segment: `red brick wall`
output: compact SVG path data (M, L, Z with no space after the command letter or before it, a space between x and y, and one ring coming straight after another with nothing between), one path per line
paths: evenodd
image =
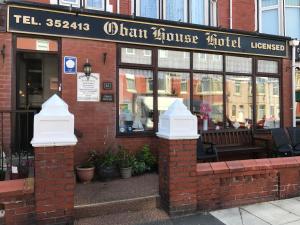
M35 203L34 199L33 188L27 185L28 184L28 180L21 179L23 180L1 181L0 184L0 206L2 205L5 211L5 218L4 216L5 225L30 225L35 224Z
M291 60L285 59L283 59L282 62L282 104L281 108L283 111L283 115L284 115L282 119L283 121L283 126L285 127L292 126L292 109L291 111L292 103L292 92L291 94L292 87L292 83L291 68L292 68L291 64Z
M232 0L233 4L232 14L233 20L233 29L236 29L248 31L255 31L255 17L256 15L255 10L255 6L254 1L256 0Z
M198 209L207 211L208 210L227 208L248 204L286 198L294 197L300 195L300 175L299 171L300 163L300 157L292 157L288 158L277 158L269 159L247 160L212 163L203 163L197 165L198 183L197 195Z

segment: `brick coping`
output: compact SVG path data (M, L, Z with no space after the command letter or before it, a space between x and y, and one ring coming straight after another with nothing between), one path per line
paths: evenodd
M198 163L197 166L197 170L196 170L198 175L206 175L215 174L239 172L247 171L264 170L276 169L281 168L285 168L296 167L300 166L300 156L295 156L297 157L286 157L274 158L256 159L244 160L228 161L220 162L202 163Z
M15 196L19 195L30 194L34 193L34 179L32 178L28 178L26 179L8 180L4 181L0 181L0 198L3 197Z

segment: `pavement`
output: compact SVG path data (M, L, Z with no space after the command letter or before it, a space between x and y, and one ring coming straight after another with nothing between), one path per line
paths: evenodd
M203 213L196 214L183 217L171 218L162 210L156 209L145 211L122 213L97 217L81 219L75 222L75 225L143 225L300 225L300 197L288 199L255 204L233 208L213 211L205 214Z

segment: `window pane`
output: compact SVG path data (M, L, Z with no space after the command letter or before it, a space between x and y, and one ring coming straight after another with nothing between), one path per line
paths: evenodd
M156 0L140 0L140 16L152 18L158 18L158 1Z
M205 53L194 53L193 58L193 66L195 70L199 70L216 71L223 71L223 59L222 55L209 54Z
M159 72L158 75L158 108L159 114L161 114L166 111L171 104L177 99L178 99L182 100L185 105L186 105L189 110L190 108L190 78L189 80L190 75L189 73L167 72Z
M300 0L285 0L286 7L287 6L300 6Z
M278 9L273 9L271 10L263 10L262 13L262 31L260 32L265 33L277 35L279 34L279 26L278 22L279 20Z
M190 13L191 23L200 24L205 24L205 1L207 0L190 0Z
M119 131L122 133L140 132L154 129L153 128L153 92L150 87L153 80L153 76L152 71L143 70L125 69L120 69L119 72Z
M104 9L103 5L104 1L103 3L104 0L86 0L86 8L97 9Z
M257 128L263 128L265 129L276 128L280 127L280 112L279 83L279 79L277 78L259 77L256 79L257 93L256 97L257 121ZM264 91L263 95L259 89L259 88L263 86Z
M290 7L286 7L285 19L286 35L287 36L300 39L300 8L293 7L295 8Z
M152 52L153 51L144 49L126 48L122 48L121 51L121 62L124 63L140 64L151 65L152 63Z
M198 119L198 125L199 129L203 129L204 120L208 119L208 129L220 129L223 125L223 79L222 75L204 74L193 74L193 88L194 92L193 101L193 112L197 115Z
M226 56L226 72L243 73L252 73L252 59L250 58L240 57L230 56Z
M189 69L190 67L190 53L188 52L177 51L165 50L158 50L158 66L164 68L170 68L185 69Z
M165 15L165 19L175 21L184 22L186 21L185 16L186 1L184 0L165 0L165 8L166 10Z
M261 3L262 7L267 7L274 6L278 5L278 0L262 0Z
M253 115L252 114L252 80L250 76L226 76L226 127L231 128L251 128Z
M261 73L268 73L277 74L278 72L278 62L274 61L264 60L258 60L258 72Z

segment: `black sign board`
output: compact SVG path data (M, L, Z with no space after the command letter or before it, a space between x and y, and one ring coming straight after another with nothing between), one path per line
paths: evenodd
M114 102L114 94L101 94L101 102Z
M20 33L29 33L52 36L73 37L119 42L131 43L145 45L192 49L198 49L211 51L261 55L279 57L287 57L287 41L283 39L269 39L265 37L257 35L249 35L212 30L207 30L189 27L187 25L179 26L170 25L166 24L145 22L132 19L127 19L113 18L105 16L99 16L77 13L58 11L54 11L46 9L24 7L12 5L8 7L8 31Z
M103 89L106 90L112 90L112 82L103 82Z

